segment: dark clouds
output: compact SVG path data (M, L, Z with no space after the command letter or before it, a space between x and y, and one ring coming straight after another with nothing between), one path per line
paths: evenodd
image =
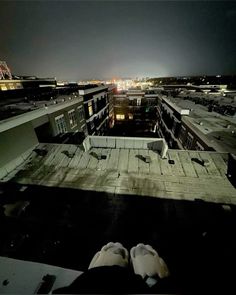
M0 40L0 59L6 60L15 74L34 74L40 76L55 76L61 79L103 78L117 76L155 76L178 75L207 74L235 74L236 64L236 3L228 1L224 2L202 2L196 1L168 2L152 1L142 2L131 1L125 2L119 1L55 2L0 2L0 17L1 21Z

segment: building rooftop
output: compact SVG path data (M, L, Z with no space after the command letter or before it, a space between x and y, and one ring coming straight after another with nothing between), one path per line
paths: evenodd
M105 141L118 138L106 137L100 137L100 141L96 141L98 137L91 135L89 145L85 144L84 147L74 145L40 144L37 149L46 151L43 156L38 152L33 151L27 161L5 177L3 181L11 179L18 183L60 187L74 188L93 191L106 192L113 194L122 194L148 196L159 198L186 200L192 200L200 199L211 202L229 204L236 204L236 190L228 180L226 176L227 164L227 154L214 152L198 151L172 150L165 151L161 157L160 153L149 145L141 147L140 142L147 140L152 141L152 139L139 139L139 142L133 138L133 147L124 147L117 148L117 140L116 146L112 148L106 147ZM137 141L141 148L135 148ZM203 160L208 164L205 166L201 164ZM122 142L122 137L118 139Z
M167 150L164 139L102 137L92 136L86 138L83 145L41 144L27 156L26 160L0 181L1 240L0 247L0 256L10 257L21 261L0 257L1 263L2 293L19 292L22 288L22 268L27 273L32 273L30 283L24 286L25 293L31 292L42 281L42 277L48 273L57 275L55 287L64 275L64 270L40 264L38 262L76 270L82 272L86 270L93 256L105 244L110 241L119 241L128 249L141 242L152 245L166 262L171 272L170 281L165 282L165 293L172 294L193 293L193 285L195 291L215 288L219 290L219 284L215 285L216 277L224 290L226 285L230 289L234 282L231 270L234 266L235 256L236 196L235 190L225 176L227 165L227 153ZM201 159L207 160L205 167L199 163ZM214 259L219 253L223 254L219 260ZM155 293L163 293L163 287ZM219 268L226 270L219 274ZM201 271L200 280L197 275ZM33 264L25 261L37 262Z
M0 120L8 119L9 118L20 115L27 112L33 111L46 106L59 103L78 97L78 90L74 87L70 85L65 87L59 87L48 85L34 85L34 79L33 81L30 80L26 82L32 82L33 84L31 87L24 87L21 85L20 89L13 88L12 90L6 88L4 91L0 91ZM5 81L4 79L0 81ZM14 82L15 80L11 80Z
M195 131L199 137L203 139L208 145L213 147L216 150L222 152L226 152L236 153L236 116L230 116L222 115L213 111L209 113L207 106L196 104L192 101L185 99L179 98L168 98L171 102L171 103L182 109L189 109L190 111L188 116L183 116L182 121Z
M74 99L69 99L68 96L61 96L56 99L58 100L49 101L44 101L38 102L33 105L33 103L17 103L18 110L21 110L22 114L14 116L0 121L0 132L3 132L7 130L15 127L25 123L43 116L57 111L65 108L74 104L82 101L82 98L74 97L72 98ZM58 103L54 104L55 101ZM28 108L32 107L32 109Z
M98 91L100 91L108 89L108 86L102 85L92 85L92 87L89 83L89 85L79 86L79 93L80 95L84 95L92 93Z

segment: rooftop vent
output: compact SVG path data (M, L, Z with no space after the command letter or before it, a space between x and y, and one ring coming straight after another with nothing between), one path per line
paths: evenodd
M105 160L107 157L107 155L99 154L97 154L97 159L100 160Z
M146 156L145 154L145 156L141 155L136 155L137 158L145 162L146 163L151 163L151 157L150 156Z
M37 155L42 156L46 156L48 152L46 151L48 150L43 149L39 149L37 148L32 151L36 152Z
M207 159L203 159L202 161L202 165L206 167L208 167L210 165L210 161Z
M143 157L145 162L147 163L151 163L151 159L150 156L145 156Z
M67 150L61 152L64 154L69 158L73 158L75 154L76 153L72 153Z
M98 160L105 160L107 157L108 156L101 153L96 153L92 151L90 154L91 155L97 159Z
M207 159L202 159L202 160L198 158L191 158L191 162L192 161L201 165L205 167L209 166L210 165L210 161Z

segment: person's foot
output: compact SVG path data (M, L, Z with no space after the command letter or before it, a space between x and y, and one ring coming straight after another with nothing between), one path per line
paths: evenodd
M118 243L109 242L107 245L103 246L101 250L95 254L95 255L89 265L88 269L95 268L93 267L109 266L118 265L116 266L126 267L128 264L129 256L128 249L124 248L122 244L117 242Z
M158 255L158 254L150 245L138 244L137 246L132 248L130 251L130 255L135 274L140 275L144 278L147 276L150 277L154 277L159 276L159 278L163 278L169 276L169 271L167 266L163 259Z

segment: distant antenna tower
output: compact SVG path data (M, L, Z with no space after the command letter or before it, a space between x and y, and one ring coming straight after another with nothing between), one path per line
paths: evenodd
M8 67L6 62L4 61L0 61L0 80L8 79L12 79L12 76L9 68Z

